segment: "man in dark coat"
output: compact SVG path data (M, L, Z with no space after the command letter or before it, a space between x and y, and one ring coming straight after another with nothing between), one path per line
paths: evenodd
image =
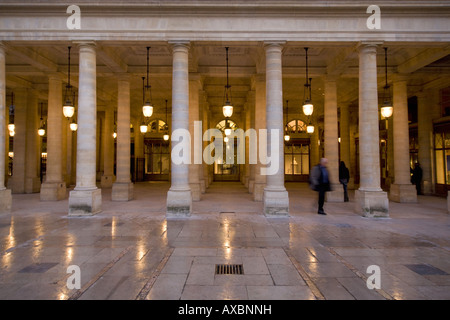
M323 208L324 203L325 199L325 194L327 191L331 191L328 171L326 166L328 162L327 158L322 158L319 164L313 167L310 176L310 185L311 189L317 191L319 195L318 198L318 214L326 215Z
M350 176L348 168L346 166L344 161L342 161L340 162L339 171L339 180L342 185L343 185L344 193L344 202L348 202L349 200L347 187L349 180Z
M417 196L418 195L422 194L421 191L422 170L419 163L417 162L416 161L414 169L412 171L412 175L411 182L416 185Z

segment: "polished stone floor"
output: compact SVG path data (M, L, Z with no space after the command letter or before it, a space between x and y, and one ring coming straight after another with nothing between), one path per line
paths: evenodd
M325 203L326 216L316 215L316 194L304 184L286 184L290 197L290 218L267 218L262 215L262 203L255 202L240 183L213 183L199 202L194 202L192 216L184 219L166 219L164 212L168 183L155 182L135 184L135 200L128 202L111 202L110 189L103 189L103 212L92 217L67 217L68 200L56 202L40 202L38 194L26 195L13 195L13 209L11 214L0 214L0 299L189 299L193 300L214 299L283 299L450 299L450 219L444 198L419 196L417 204L390 203L390 218L378 219L363 218L353 212L353 192L348 203ZM71 264L80 267L81 289L69 289L66 284L73 274L66 270ZM215 274L216 264L241 264L244 274ZM374 264L380 268L380 289L368 289L367 279L373 275L366 270Z

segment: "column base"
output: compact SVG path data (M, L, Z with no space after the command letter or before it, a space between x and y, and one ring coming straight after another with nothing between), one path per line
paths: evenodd
M433 193L433 184L429 181L424 180L423 182L422 189L422 193L425 195L432 195Z
M246 176L244 178L243 184L244 183L245 188L247 188L248 190L249 186L249 178L250 177Z
M205 179L200 179L200 184L201 192L202 194L206 193L206 183Z
M415 185L409 184L395 184L395 183L390 186L389 199L392 201L402 203L416 203L417 201L417 191Z
M187 217L191 215L192 209L192 195L190 190L169 190L167 194L166 215L168 217Z
M10 212L12 205L12 199L11 190L9 189L3 189L5 190L0 190L0 213Z
M39 177L35 177L31 178L26 178L25 181L25 193L29 194L32 193L36 193L40 192L41 182Z
M132 182L125 183L115 182L112 186L112 201L129 201L133 199L134 195L134 186Z
M193 201L200 201L201 197L201 187L200 183L189 183L189 186L191 190L192 200Z
M288 192L285 190L276 191L274 190L264 190L263 197L264 209L264 215L267 216L285 216L285 217L289 216L289 201Z
M254 192L254 180L249 180L248 186L248 190L250 194L253 194Z
M355 212L360 213L365 217L389 217L389 201L386 192L382 191L373 191L355 190Z
M344 195L343 186L340 184L332 184L331 186L331 190L333 191L326 192L326 202L344 202Z
M40 200L43 201L55 201L62 200L66 198L66 186L65 182L45 182L41 185L40 192Z
M101 188L110 188L112 187L115 180L115 176L113 175L103 175L101 178Z
M254 183L253 196L253 200L259 202L263 201L264 189L266 185L264 184L266 183Z
M102 203L101 189L94 189L92 190L74 190L69 193L69 216L91 216L101 212L101 201Z

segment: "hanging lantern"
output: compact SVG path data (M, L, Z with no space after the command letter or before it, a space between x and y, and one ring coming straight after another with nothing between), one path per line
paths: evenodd
M380 111L381 111L381 115L385 118L389 118L393 113L393 107L391 102L390 93L390 86L388 85L387 72L387 49L386 47L384 48L385 52L385 85L383 88L383 104Z
M151 93L151 87L149 84L149 51L150 47L147 47L147 73L146 84L144 87L144 80L145 78L143 76L143 105L142 109L144 117L151 117L153 113L153 107L151 101L152 100ZM148 91L148 95L147 97L147 93Z
M233 106L230 101L231 97L231 87L229 84L229 75L228 56L228 47L226 47L226 66L227 78L226 76L227 81L226 83L224 95L224 99L225 101L223 107L223 115L227 118L231 117L233 113Z
M147 133L148 129L148 126L144 123L142 123L139 128L140 128L140 132L144 134Z
M68 79L66 87L64 96L63 113L65 117L69 119L70 118L74 115L75 109L75 93L73 90L73 88L70 83L70 52L71 48L69 45L68 50Z
M306 129L307 129L307 133L311 134L314 133L314 126L310 124L309 124Z
M76 122L75 124L75 121L72 121L72 123L70 123L69 128L70 126L70 130L74 132L77 131L78 126Z

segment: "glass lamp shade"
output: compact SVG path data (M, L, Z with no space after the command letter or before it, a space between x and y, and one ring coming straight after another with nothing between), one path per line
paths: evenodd
M164 134L163 139L165 140L163 141L168 141L169 139L169 134Z
M38 129L38 135L42 137L43 136L45 135L45 129L41 127Z
M116 139L117 138L117 134L115 131L113 134L113 138Z
M151 117L153 113L153 106L149 103L151 102L147 101L142 108L143 113L144 117Z
M381 108L381 115L385 118L389 118L393 113L393 108L389 103L385 103Z
M10 131L14 131L15 129L15 125L13 124L8 124L8 130Z
M139 128L140 128L140 132L144 134L147 133L148 130L148 126L145 124L141 124Z
M229 139L226 135L223 140L225 143L229 142Z
M69 102L71 101L66 101L66 102L63 107L63 113L66 118L71 118L74 114L75 109L73 105Z
M303 106L303 113L307 116L308 116L312 115L313 111L313 106L309 101L308 99L307 102L306 100Z
M15 133L15 130L10 130L9 133L10 136L13 137L14 137Z
M290 141L290 136L288 135L284 135L284 140L286 141Z
M223 107L223 115L228 118L229 117L231 117L233 113L233 107L228 101Z
M226 136L227 136L231 135L232 129L230 128L225 128L224 132Z
M70 122L69 128L70 126L70 130L74 132L77 131L78 126L77 123L73 122L71 124Z
M308 125L306 129L307 129L307 133L312 134L310 133L314 133L314 126L312 125Z

